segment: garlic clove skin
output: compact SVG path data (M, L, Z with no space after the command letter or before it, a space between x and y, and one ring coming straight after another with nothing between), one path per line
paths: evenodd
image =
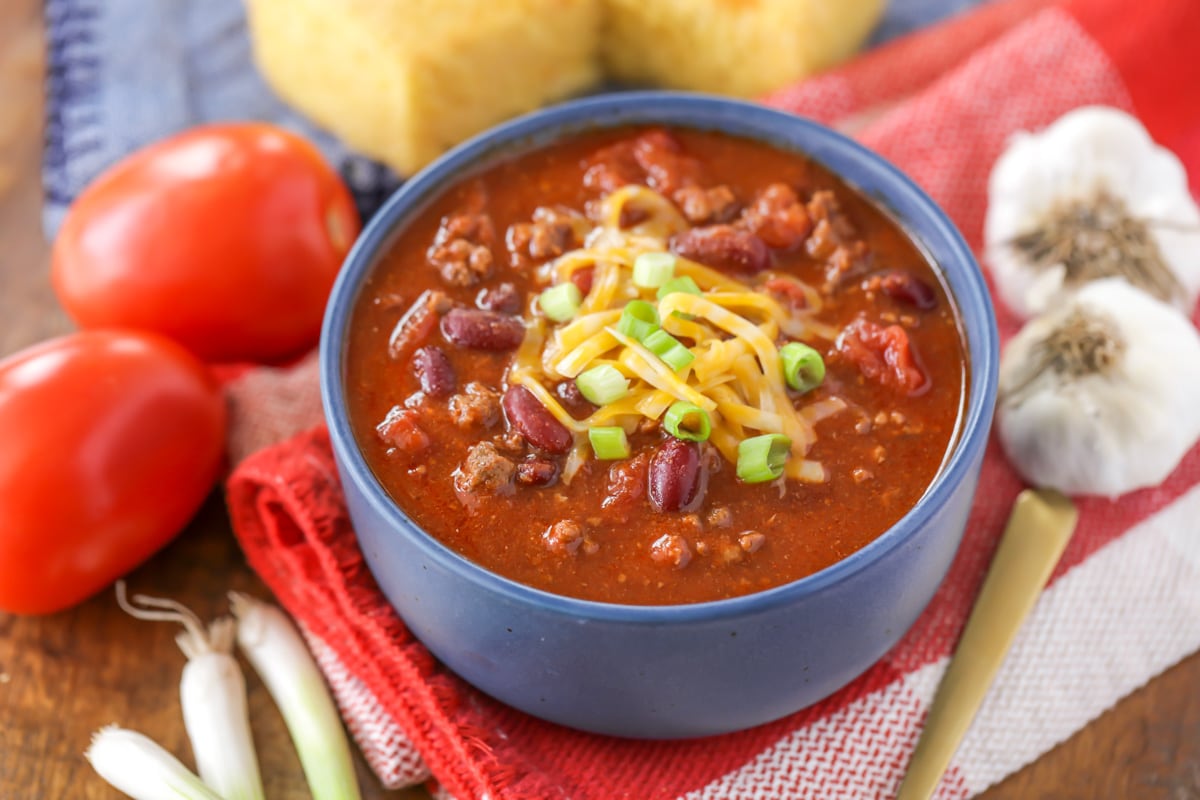
M996 289L1008 308L1024 319L1053 307L1078 286L1067 285L1065 266L1037 265L1012 244L1015 238L1044 227L1054 210L1074 201L1085 201L1102 191L1122 202L1130 217L1147 223L1150 238L1182 291L1175 304L1189 314L1200 291L1200 211L1189 193L1186 172L1176 155L1156 145L1138 119L1114 108L1095 106L1072 110L1039 133L1017 133L993 167L989 180L989 201L984 230L986 258Z
M1030 484L1058 489L1068 495L1116 495L1162 483L1200 437L1200 333L1170 306L1118 279L1105 279L1086 284L1057 310L1029 322L1006 346L1000 365L997 423L999 438L1012 464ZM1029 380L1029 366L1038 362L1038 348L1076 312L1110 322L1124 346L1104 374L1068 375L1047 366Z

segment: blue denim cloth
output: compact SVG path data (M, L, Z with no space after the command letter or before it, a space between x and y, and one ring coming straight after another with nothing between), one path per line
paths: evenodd
M100 170L142 145L189 126L207 121L245 119L267 120L304 134L318 145L347 181L366 219L399 183L398 177L380 165L345 148L333 137L314 127L274 96L253 67L241 0L45 0L48 70L43 180L45 191L44 225L48 236L53 236L70 201ZM870 43L878 44L977 4L983 0L893 0Z

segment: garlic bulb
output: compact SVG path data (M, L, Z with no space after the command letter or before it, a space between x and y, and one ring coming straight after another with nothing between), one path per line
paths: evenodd
M1104 107L1086 107L1069 112L1041 132L1017 134L993 167L989 181L989 202L985 225L986 258L997 289L1006 304L1024 319L1057 305L1065 296L1090 280L1117 275L1152 295L1190 314L1200 288L1200 211L1190 195L1183 166L1171 152L1156 145L1139 121L1120 110Z
M1007 345L1000 366L998 432L1011 463L1030 483L1072 494L1116 495L1163 482L1200 436L1200 334L1185 318L1160 301L1117 278L1090 282L1054 311L1030 321Z

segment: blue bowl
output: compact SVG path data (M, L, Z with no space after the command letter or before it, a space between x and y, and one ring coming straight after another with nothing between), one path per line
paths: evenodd
M987 288L971 252L948 217L907 177L875 153L819 124L757 105L699 95L649 92L600 96L551 108L498 127L454 149L405 184L379 211L349 254L327 308L320 349L322 395L335 455L360 545L379 585L414 634L450 669L491 696L540 718L588 731L640 738L696 737L747 728L784 716L827 697L865 671L909 629L939 586L961 541L988 436L997 387L998 335ZM874 542L817 574L767 591L721 601L675 606L633 606L599 603L550 594L503 578L460 556L420 529L388 496L364 460L348 422L344 385L347 327L359 290L401 228L449 183L495 159L541 147L573 132L648 122L719 131L807 154L890 211L941 269L959 309L970 357L970 386L957 444L934 482L911 511Z

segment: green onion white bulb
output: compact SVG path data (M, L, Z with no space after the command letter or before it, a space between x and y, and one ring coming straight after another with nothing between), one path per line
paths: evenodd
M143 734L114 726L104 727L96 733L84 756L100 776L112 786L135 800L224 800L169 752Z

